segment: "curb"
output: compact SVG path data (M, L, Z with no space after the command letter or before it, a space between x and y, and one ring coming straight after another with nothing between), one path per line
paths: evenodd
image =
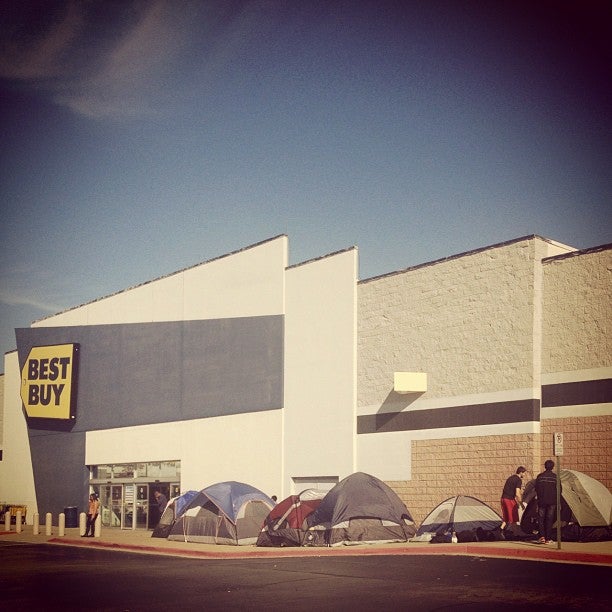
M46 542L65 546L88 547L129 552L206 559L290 558L307 557L340 556L455 555L496 558L508 558L522 560L584 564L612 565L612 555L589 552L567 551L543 548L539 545L531 545L525 548L509 548L473 546L466 544L442 544L396 548L365 548L360 546L331 548L316 548L300 547L276 549L277 548L249 550L239 549L235 551L188 550L179 548L163 548L154 546L97 541L83 542L79 540L52 538Z

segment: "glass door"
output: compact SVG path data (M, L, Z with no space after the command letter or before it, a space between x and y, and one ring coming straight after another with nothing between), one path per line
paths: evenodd
M123 514L122 529L134 529L135 501L135 484L123 484L124 492Z
M104 527L120 527L121 523L122 507L123 489L122 485L103 485L100 489L101 522Z
M145 484L137 484L136 505L136 517L135 528L140 529L145 529L148 527L149 509L149 504L148 500L149 492L149 485Z
M108 527L121 527L121 515L123 504L123 487L120 485L102 487L110 492L106 494L110 497L108 497Z

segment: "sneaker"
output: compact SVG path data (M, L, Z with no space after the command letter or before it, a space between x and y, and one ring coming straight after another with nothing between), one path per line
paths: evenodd
M546 544L546 539L544 537L540 537L537 542L539 544Z
M555 542L556 541L550 540L546 540L546 544L554 544Z

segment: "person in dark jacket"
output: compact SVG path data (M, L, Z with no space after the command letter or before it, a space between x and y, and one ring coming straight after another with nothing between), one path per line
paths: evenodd
M542 544L546 543L548 544L553 543L552 537L553 525L556 516L557 498L557 477L553 469L555 464L551 459L544 462L545 471L536 476L535 488L537 496L538 510L538 521L540 537L538 542Z
M163 513L168 503L166 496L158 490L154 490L154 496L156 500L158 506L158 510L160 517Z

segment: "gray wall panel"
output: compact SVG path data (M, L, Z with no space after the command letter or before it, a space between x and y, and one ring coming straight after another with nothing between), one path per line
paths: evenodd
M68 506L77 506L80 512L86 511L89 473L84 464L85 450L85 433L61 433L55 432L44 436L37 435L30 438L30 445L33 467L34 480L41 525L44 525L46 512L51 512L53 516L53 524L58 525L58 515Z
M16 329L20 369L32 347L68 343L80 343L80 355L76 419L71 422L55 422L30 418L28 424L37 500L40 513L52 512L55 520L65 506L77 505L82 512L87 499L88 473L85 467L85 431L277 409L283 406L283 358L284 318L279 316L196 321Z
M283 396L283 316L262 317L176 322L70 327L28 328L16 330L19 361L22 368L31 346L76 342L81 344L78 389L77 417L71 431L84 431L173 421L282 408ZM48 429L47 424L30 421L30 427Z

